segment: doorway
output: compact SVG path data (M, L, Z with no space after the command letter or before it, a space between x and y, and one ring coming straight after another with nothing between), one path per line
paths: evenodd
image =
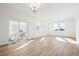
M27 28L28 30L27 26L27 22L24 22L11 20L9 22L9 41L12 42L16 42L21 41L27 39L27 38L28 33L27 35L28 31Z

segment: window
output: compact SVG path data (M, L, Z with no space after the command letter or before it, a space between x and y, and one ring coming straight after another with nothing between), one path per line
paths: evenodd
M64 22L57 22L55 23L54 24L54 31L64 31L65 30L65 26Z
M58 24L56 24L58 23L54 24L54 31L58 31L59 27L58 29Z
M9 23L9 37L10 41L15 39L18 35L18 28L19 30L18 26L18 23L19 22L10 20Z
M65 26L64 22L60 22L62 23L59 23L59 29L60 31L64 31L65 27Z
M18 32L18 22L16 21L9 21L9 34L13 35L13 34Z
M14 41L15 40L22 39L27 36L27 23L25 22L14 21L10 20L9 23L9 41Z

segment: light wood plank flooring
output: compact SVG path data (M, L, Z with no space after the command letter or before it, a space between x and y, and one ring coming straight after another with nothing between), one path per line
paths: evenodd
M0 55L3 56L78 56L79 54L79 48L77 46L76 40L71 38L60 37L52 36L45 36L43 37L42 37L30 40L26 40L21 42L17 42L16 44L11 44L7 46L1 47L0 48Z

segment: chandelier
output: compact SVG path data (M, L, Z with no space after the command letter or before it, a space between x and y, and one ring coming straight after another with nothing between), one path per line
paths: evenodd
M35 13L39 10L39 6L41 6L37 3L33 3L31 6L31 10Z

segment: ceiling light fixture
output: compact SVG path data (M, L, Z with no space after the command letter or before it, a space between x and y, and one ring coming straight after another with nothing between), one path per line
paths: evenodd
M41 6L37 3L33 3L31 6L31 10L35 13L39 10L39 6Z

